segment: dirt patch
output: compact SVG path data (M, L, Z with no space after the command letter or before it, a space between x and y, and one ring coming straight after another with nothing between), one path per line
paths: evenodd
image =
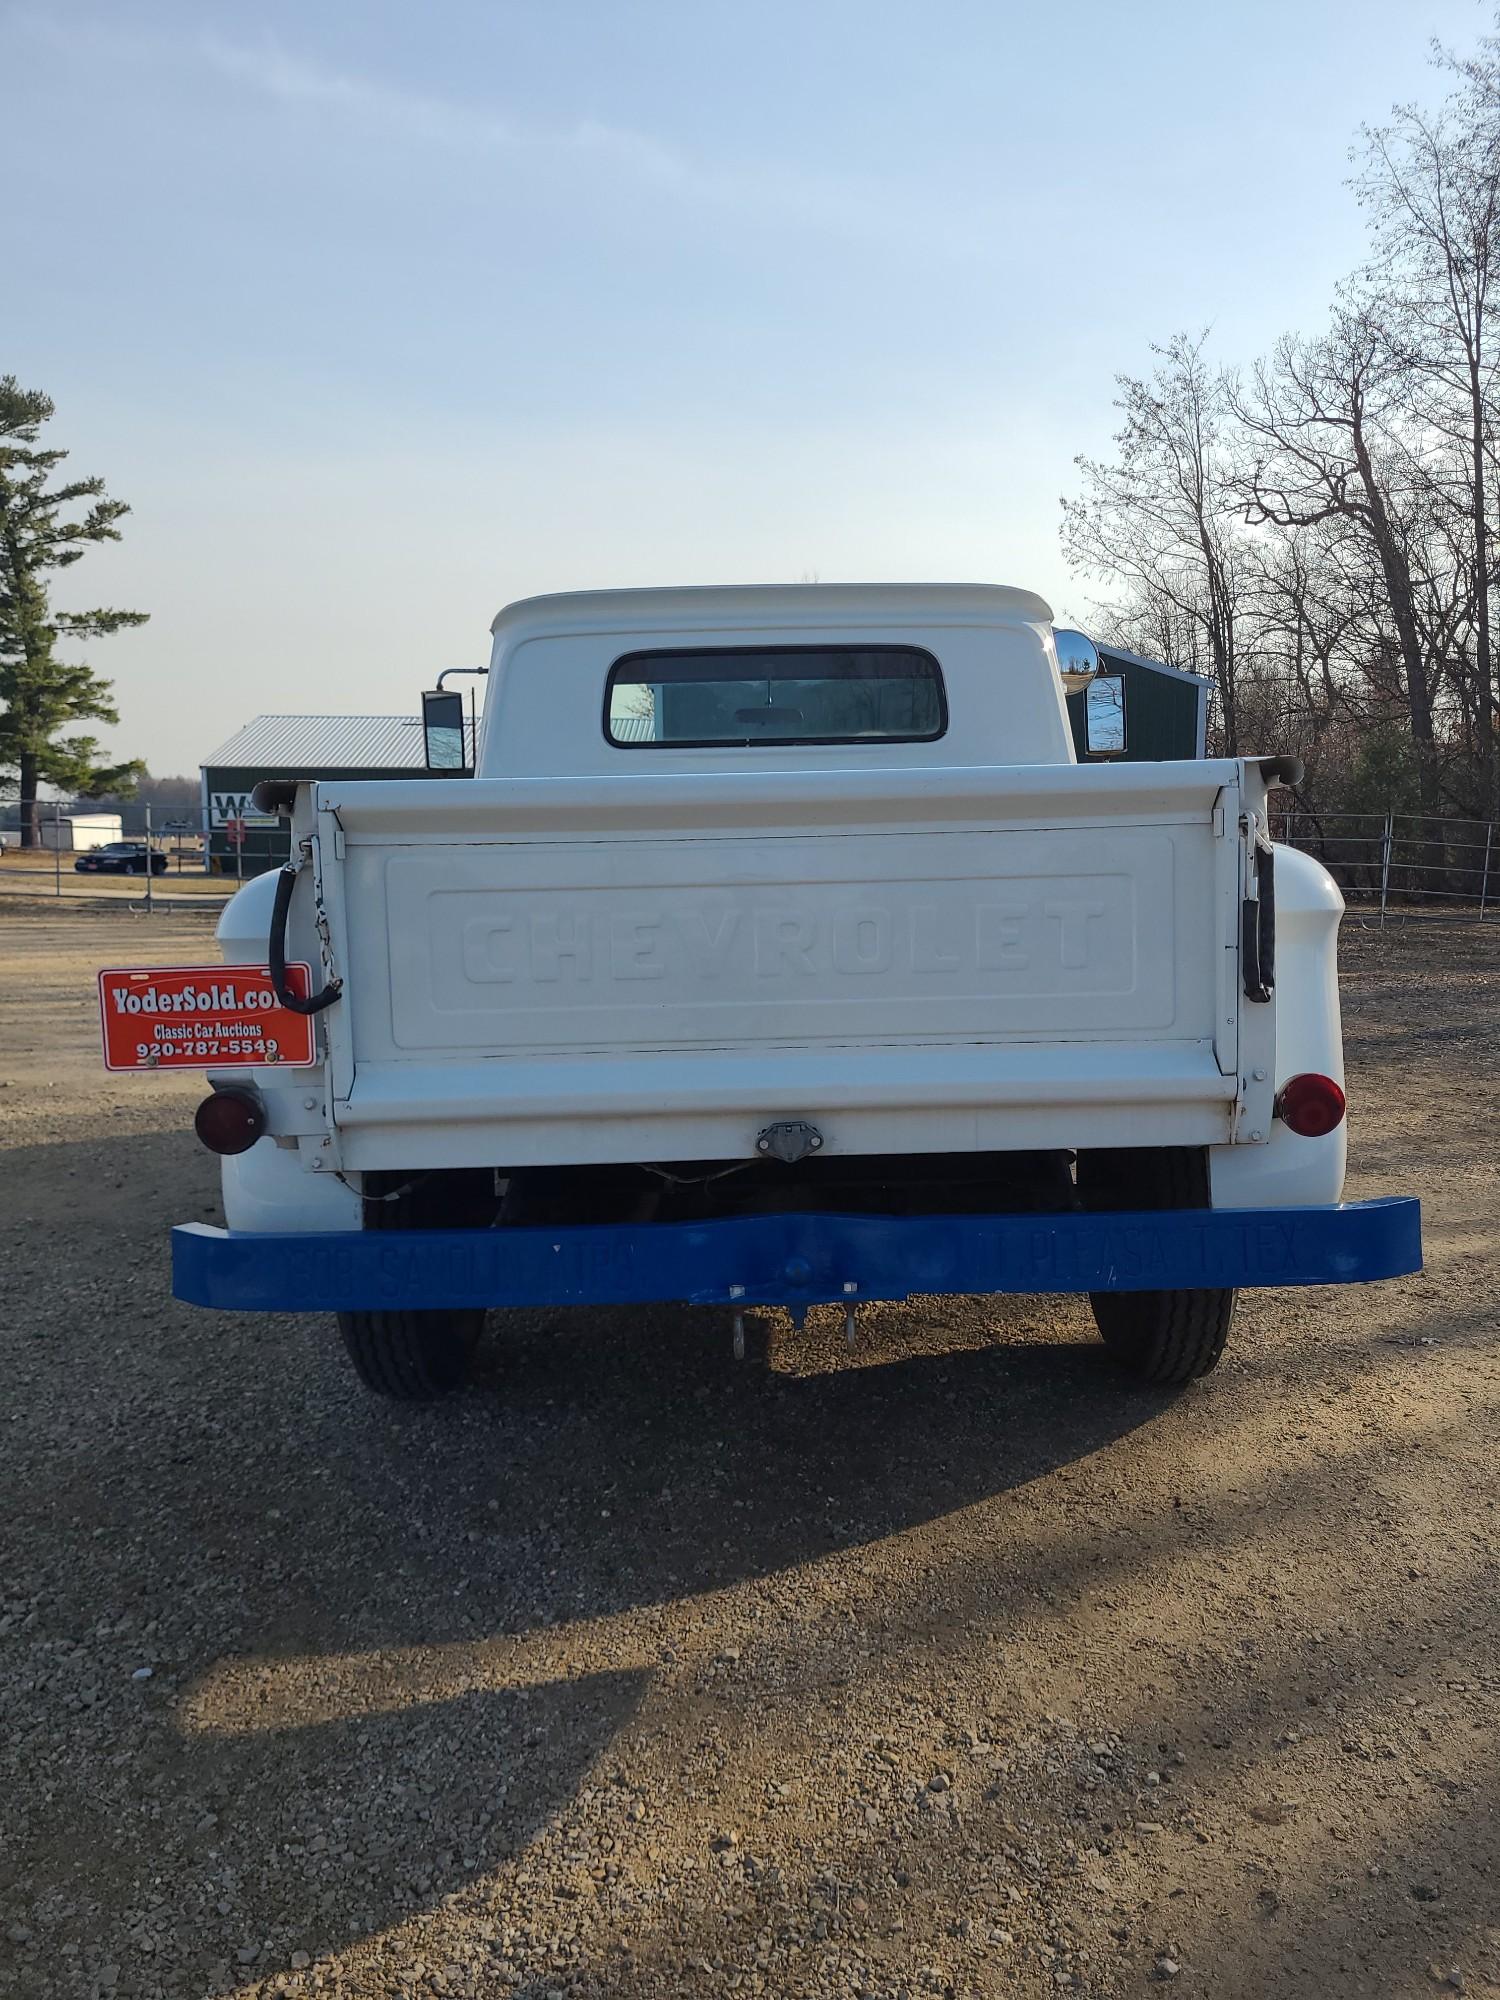
M1427 1204L1428 1273L1378 1288L1249 1294L1220 1373L1178 1398L1133 1391L1110 1371L1077 1300L933 1300L870 1311L852 1357L831 1311L800 1336L773 1320L770 1373L733 1366L721 1315L679 1311L499 1316L479 1389L445 1408L393 1412L358 1391L325 1321L199 1314L169 1297L167 1225L217 1212L216 1170L189 1135L196 1081L100 1072L91 974L100 963L183 963L210 951L210 920L7 913L0 977L4 1422L0 1481L0 1991L8 1996L371 1995L1123 1995L1172 1988L1213 1997L1500 1992L1495 1762L1500 1614L1496 1596L1500 928L1347 932L1345 992L1357 1194L1420 1190Z

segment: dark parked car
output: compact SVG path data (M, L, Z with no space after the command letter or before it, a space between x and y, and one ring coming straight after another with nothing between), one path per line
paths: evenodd
M144 842L112 842L80 855L74 862L75 872L89 872L131 874L145 874L149 863L151 872L157 875L167 873L168 861L166 854L151 851Z

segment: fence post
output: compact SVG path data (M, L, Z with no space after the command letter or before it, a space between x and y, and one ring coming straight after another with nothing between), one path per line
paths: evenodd
M1479 921L1483 921L1486 913L1488 885L1494 828L1494 822L1489 820L1486 824L1486 837L1479 909Z
M1385 927L1387 908L1393 832L1393 812L1387 812L1382 840L1380 911L1380 929Z
M60 814L60 799L54 802L54 867L55 897L61 899L62 891L60 853Z
M146 884L145 901L147 915L153 914L154 853L152 843L151 807L148 802L145 807Z

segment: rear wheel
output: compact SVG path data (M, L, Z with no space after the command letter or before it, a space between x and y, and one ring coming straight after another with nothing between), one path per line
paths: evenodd
M356 1373L366 1388L391 1400L414 1403L433 1401L462 1388L468 1380L487 1316L482 1308L340 1312L337 1317L340 1334ZM397 1176L366 1176L365 1229L386 1229L484 1226L492 1217L494 1205L491 1175L430 1175L403 1189ZM388 1198L382 1180L397 1180Z
M1226 1344L1237 1298L1234 1288L1203 1288L1190 1290L1090 1293L1090 1302L1101 1339L1117 1361L1143 1381L1166 1386L1181 1385L1206 1375L1217 1365ZM1084 1208L1092 1212L1203 1208L1210 1204L1206 1154L1196 1147L1084 1152L1077 1157L1078 1189Z
M456 1391L467 1382L485 1318L483 1311L347 1312L338 1314L339 1329L354 1370L366 1388L389 1399L404 1402L429 1402Z

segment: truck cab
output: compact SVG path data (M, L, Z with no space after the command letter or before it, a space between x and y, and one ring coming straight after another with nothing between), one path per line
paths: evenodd
M317 1017L310 1063L210 1071L209 1113L249 1141L223 1158L227 1230L177 1232L178 1289L203 1303L334 1310L362 1379L389 1395L437 1394L462 1382L487 1307L643 1298L806 1308L939 1291L1087 1290L1106 1346L1137 1376L1185 1382L1218 1361L1240 1285L1386 1276L1420 1258L1415 1203L1342 1205L1346 1135L1336 964L1340 893L1313 859L1269 843L1267 794L1292 768L1277 757L1079 765L1066 700L1097 678L1098 655L1029 591L985 585L810 586L587 592L523 600L496 617L474 768L448 782L308 782L261 801L291 814L291 862L233 898L218 931L226 962L264 966L290 1009ZM1111 729L1119 690L1099 688L1099 728Z

